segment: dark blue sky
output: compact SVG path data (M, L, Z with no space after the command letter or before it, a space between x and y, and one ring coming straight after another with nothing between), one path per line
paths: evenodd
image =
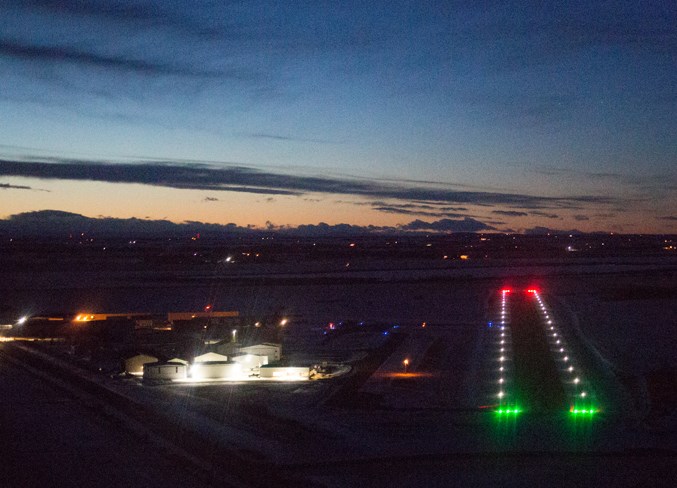
M634 232L674 231L677 182L677 3L656 1L476 2L195 2L6 0L0 15L0 193L3 215L48 208L97 215L262 225L268 220L280 225L327 223L405 225L413 220L474 219L496 230L522 230L536 226Z

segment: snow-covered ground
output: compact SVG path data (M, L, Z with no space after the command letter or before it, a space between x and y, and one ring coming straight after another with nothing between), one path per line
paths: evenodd
M354 273L337 273L326 279L291 280L281 277L200 283L193 280L128 282L123 286L108 275L99 287L51 287L39 280L41 293L6 283L2 284L16 304L28 308L53 308L55 304L85 306L90 310L175 310L201 306L207 301L222 309L236 309L247 315L282 309L298 320L289 324L289 350L300 357L326 352L325 359L338 358L358 362L366 350L377 345L362 337L358 341L345 334L330 347L322 346L321 329L328 321L346 319L400 323L405 339L358 391L382 397L380 404L348 409L325 405L325 399L344 379L289 385L245 385L141 388L126 385L127 392L151 403L156 395L186 419L201 414L212 420L199 425L224 424L219 430L224 442L240 439L242 446L285 465L319 462L360 461L360 467L387 457L430 456L433 472L438 473L444 456L495 453L598 453L617 463L613 454L642 449L677 449L675 414L655 413L649 380L656 370L677 368L677 293L677 264L671 261L634 262L563 266L552 263L535 266L365 271L359 280ZM573 418L566 412L502 419L479 408L478 382L490 381L480 365L491 351L487 322L493 314L488 299L504 285L525 286L537 283L552 312L604 400L604 411L591 422ZM407 373L423 373L411 378L401 376L405 357L411 360ZM364 472L357 468L347 468L358 481ZM332 480L311 470L323 482ZM550 457L550 465L560 465Z

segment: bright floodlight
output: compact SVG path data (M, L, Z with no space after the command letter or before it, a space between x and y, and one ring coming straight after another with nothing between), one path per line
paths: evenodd
M17 324L20 325L24 324L27 320L27 317L25 316L23 316L18 319Z

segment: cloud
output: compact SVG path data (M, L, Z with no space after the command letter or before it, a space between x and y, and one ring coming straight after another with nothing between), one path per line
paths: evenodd
M204 236L221 236L229 234L247 233L251 234L276 232L290 235L305 236L322 236L417 233L426 232L474 232L494 229L490 226L470 218L459 220L444 219L432 222L416 220L404 225L394 227L388 226L337 224L318 223L295 226L278 226L268 221L264 228L256 228L252 225L240 226L232 223L226 224L212 224L195 221L176 223L166 220L157 220L133 218L114 218L101 216L93 218L74 213L55 210L43 210L12 215L6 219L0 219L0 232L24 235L35 235L46 236L84 233L89 235L106 236L190 236L199 231Z
M374 210L385 213L389 213L403 215L415 215L429 217L461 217L465 215L447 210L453 207L415 204L403 204L391 203L387 204L382 202L371 202L370 204Z
M590 218L584 215L578 214L573 216L576 221L588 221L589 219Z
M103 17L127 19L151 20L158 17L160 10L159 6L153 7L149 5L145 5L141 2L135 2L125 3L106 1L99 2L87 0L6 0L8 5L16 5L49 11L50 13L84 15L90 15L98 17Z
M153 75L173 75L211 77L231 76L235 73L228 73L216 71L207 71L191 67L184 67L141 59L116 55L104 54L72 48L67 46L44 46L28 44L0 38L0 57L18 60L41 63L47 62L54 63L67 63L85 66Z
M490 213L501 215L515 217L528 216L528 213L519 211L511 211L495 210Z
M604 196L591 196L551 197L512 193L465 191L429 186L390 183L342 178L275 173L242 166L219 166L212 164L178 161L125 163L95 162L80 160L27 158L21 161L0 158L0 176L13 176L49 179L97 181L116 183L134 183L174 188L216 191L230 191L277 195L303 195L307 193L346 195L361 197L391 199L410 202L421 202L443 204L461 204L517 206L524 208L578 208L581 204L592 205L618 204L619 200Z
M427 222L420 220L416 220L400 227L405 230L412 230L416 231L427 230L447 232L475 232L487 230L495 230L495 228L472 218L467 217L461 220L443 219L432 222Z
M677 221L677 216L659 216L661 217L656 217L657 220L672 221Z
M630 1L614 2L581 2L575 8L542 10L539 2L519 2L520 13L515 15L516 4L509 2L494 2L491 6L484 5L484 15L478 17L479 21L469 22L457 33L475 49L488 48L492 67L497 71L514 70L529 67L555 64L595 49L607 49L619 48L626 52L648 54L674 54L677 38L673 25L674 14L660 2L644 4Z
M353 225L344 223L331 225L323 222L317 224L305 224L294 227L288 227L284 226L275 228L277 230L284 233L301 236L317 236L350 235L363 235L377 233L396 233L398 229L391 227L386 227L370 225L366 226Z
M528 168L530 172L547 176L570 175L574 175L590 179L605 180L611 180L618 181L627 178L627 176L620 173L608 172L588 171L568 168L548 167L533 167L529 166Z
M29 190L33 190L33 188L29 186L18 185L14 185L5 183L0 183L0 189L12 189Z
M326 139L310 138L296 137L283 135L264 133L243 133L242 135L246 137L260 139L267 139L276 141L287 142L319 143L320 144L338 144L339 142Z
M539 211L530 211L531 215L534 215L543 217L551 219L558 219L560 215Z
M214 202L219 201L219 199L214 197L205 197L203 200L203 201L208 202Z
M190 235L196 232L204 234L222 234L226 232L243 232L247 230L234 224L223 225L194 222L175 223L167 220L155 220L132 218L124 219L107 217L91 218L79 214L54 210L44 210L13 215L0 221L0 231L29 235L52 235L79 234L83 232L90 235L129 236Z

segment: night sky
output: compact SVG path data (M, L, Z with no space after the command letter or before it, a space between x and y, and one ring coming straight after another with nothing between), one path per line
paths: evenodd
M293 226L318 223L384 226L451 231L527 231L536 227L562 230L677 233L677 4L673 1L437 1L311 1L305 2L4 0L0 9L0 217L47 209L79 213L90 217L143 218L261 226Z

